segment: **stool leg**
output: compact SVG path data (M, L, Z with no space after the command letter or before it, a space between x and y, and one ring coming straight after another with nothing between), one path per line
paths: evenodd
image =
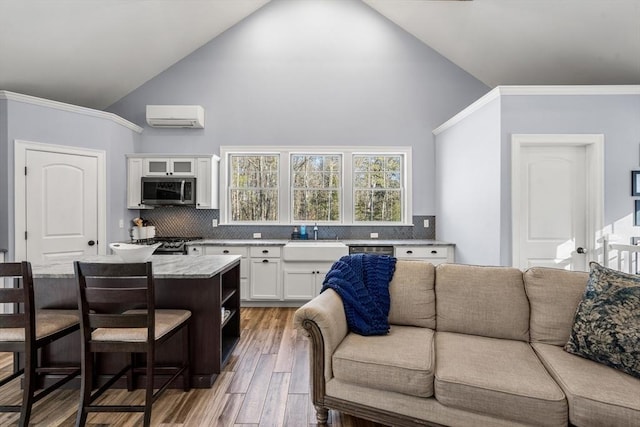
M81 380L80 401L76 421L76 427L85 427L87 416L87 408L91 403L91 397L93 378L93 353L86 350L84 350L82 355L81 366Z
M27 427L29 423L36 383L37 350L33 347L25 351L25 354L24 384L22 406L20 414L19 427Z
M145 403L144 418L143 427L150 427L151 415L151 411L153 403L153 395L154 373L154 363L155 355L154 346L151 346L147 352L146 383Z
M190 340L189 322L183 329L182 340L183 338L183 362L185 369L183 372L183 390L186 392L190 390Z
M135 353L129 353L128 357L129 359L128 361L130 365L130 368L127 374L127 387L128 391L133 391L134 389L134 377L135 357Z

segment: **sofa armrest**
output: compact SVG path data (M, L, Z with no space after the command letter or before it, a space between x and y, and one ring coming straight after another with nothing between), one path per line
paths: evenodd
M294 326L310 338L311 344L310 348L311 364L311 373L313 377L313 387L319 386L318 382L322 383L322 395L324 395L324 383L333 377L331 362L333 353L348 333L347 323L341 298L333 289L328 289L298 309L294 317Z

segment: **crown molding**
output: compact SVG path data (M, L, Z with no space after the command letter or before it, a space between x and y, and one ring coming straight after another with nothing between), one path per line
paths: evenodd
M22 102L54 109L106 119L118 124L138 133L142 133L143 128L113 113L88 108L75 105L17 93L4 90L0 90L0 99Z
M568 85L564 86L498 86L461 111L432 131L435 136L450 128L467 117L501 96L527 96L531 95L544 96L553 95L557 96L606 95L640 95L640 85Z

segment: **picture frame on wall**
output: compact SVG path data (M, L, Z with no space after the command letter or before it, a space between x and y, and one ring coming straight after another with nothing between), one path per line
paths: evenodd
M632 171L631 174L631 195L634 196L640 196L640 171Z
M635 203L634 210L634 226L640 226L640 200L634 200L634 205Z

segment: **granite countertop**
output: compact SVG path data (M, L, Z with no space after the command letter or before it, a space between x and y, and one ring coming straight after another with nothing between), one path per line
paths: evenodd
M451 245L453 244L435 240L421 239L397 239L393 240L373 239L362 239L360 240L342 239L337 240L349 246L429 246ZM222 239L205 239L188 242L187 245L205 245L228 246L283 246L291 240L286 239L248 239L244 240ZM329 240L322 239L318 241L334 241L333 239Z
M190 256L180 255L152 255L154 277L161 279L188 279L211 278L222 271L235 262L239 261L241 257L237 255L194 255ZM33 278L74 278L73 261L77 259L68 257L54 260L44 264L32 264ZM108 262L119 263L123 260L115 255L99 255L80 258L79 260L89 262Z

